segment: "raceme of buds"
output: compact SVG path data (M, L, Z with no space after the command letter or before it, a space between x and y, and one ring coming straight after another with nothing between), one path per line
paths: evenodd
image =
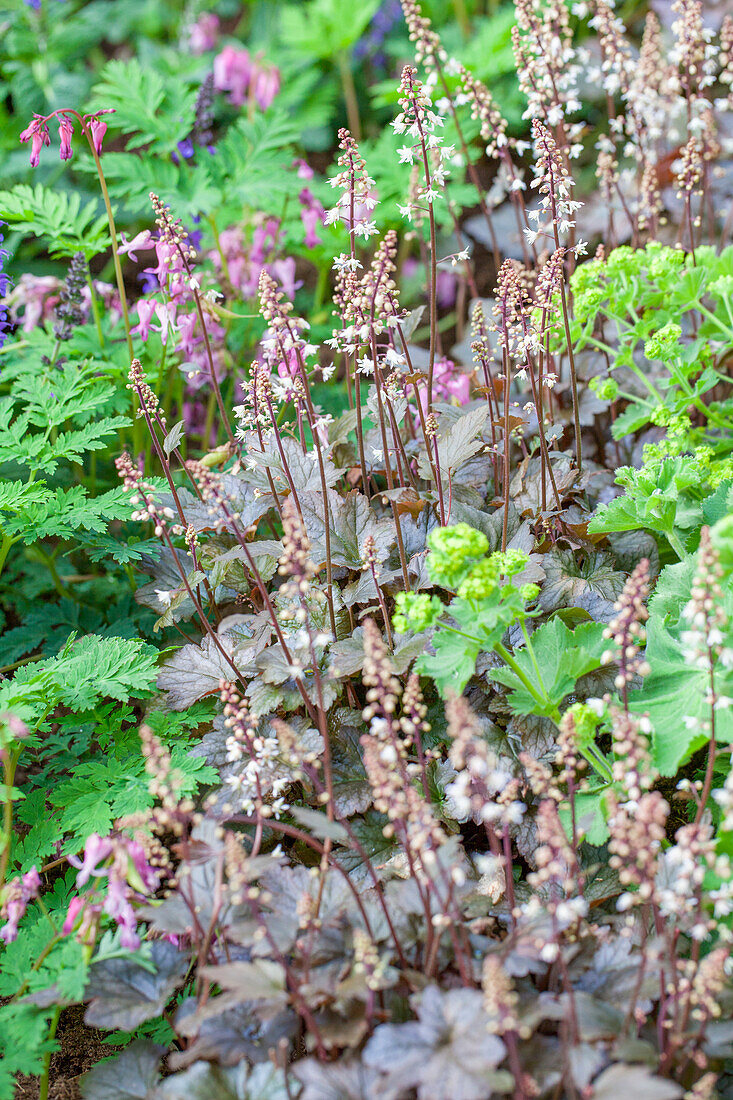
M427 70L435 69L436 59L443 63L448 57L443 49L438 35L432 28L430 20L422 14L420 5L413 0L401 0L404 17L407 25L410 40L415 46L415 59L418 64L423 64Z
M330 181L332 187L341 191L335 205L325 212L324 221L327 225L340 221L344 223L350 234L367 239L377 232L376 225L370 216L377 202L375 181L367 174L366 166L356 141L347 129L341 128L338 133L340 152L336 162L340 170ZM340 270L346 267L357 268L361 266L353 256L341 255L333 263Z
M538 190L540 197L539 210L530 211L529 216L538 226L529 236L530 244L540 236L548 236L555 240L566 235L575 225L575 212L584 204L572 198L574 182L565 165L563 157L551 133L545 124L536 118L532 120L532 131L535 153L534 178L529 186Z
M625 583L623 591L614 605L615 614L604 631L604 638L612 640L617 650L617 656L612 650L604 654L604 663L616 659L619 665L615 683L617 688L625 694L635 676L648 676L649 666L640 652L645 640L644 624L649 616L644 602L649 592L649 562L644 558L636 567Z

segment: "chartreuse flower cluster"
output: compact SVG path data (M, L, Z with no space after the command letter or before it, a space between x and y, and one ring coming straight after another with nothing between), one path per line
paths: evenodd
M532 613L527 609L540 592L535 584L516 585L513 581L528 565L528 556L517 549L489 554L489 543L486 535L463 522L452 526L434 529L428 537L427 571L434 584L456 595L445 605L438 596L421 593L401 593L396 597L397 611L393 620L396 632L403 633L409 629L420 632L436 628L431 640L434 654L425 654L418 663L418 670L431 676L441 690L461 691L474 671L476 658L480 652L493 650L506 652L501 644L502 635L514 623L522 624Z
M577 268L572 277L574 312L571 335L576 349L595 348L604 352L612 376L598 375L589 382L592 390L605 402L625 401L627 407L614 419L613 434L618 440L650 425L666 429L664 439L649 445L644 457L656 459L692 452L710 466L715 480L715 468L729 456L733 410L729 379L723 366L733 347L733 312L729 301L733 281L733 247L719 252L707 246L695 251L695 262L681 250L652 242L642 249L616 248L605 258L598 258ZM715 483L730 475L726 467Z

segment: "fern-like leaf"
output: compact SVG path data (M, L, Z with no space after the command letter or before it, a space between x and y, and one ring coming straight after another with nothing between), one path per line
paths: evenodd
M0 191L0 218L21 233L44 238L48 245L50 255L56 257L70 257L79 250L90 260L110 245L106 215L100 214L96 199L82 205L78 192L53 191L39 183L34 187L22 184L10 190Z

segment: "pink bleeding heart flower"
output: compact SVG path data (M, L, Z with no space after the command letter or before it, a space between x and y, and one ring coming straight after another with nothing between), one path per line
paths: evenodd
M312 248L323 242L318 235L316 227L322 224L322 216L316 206L312 206L301 210L301 220L305 230L304 243L306 248Z
M239 106L245 103L252 73L252 65L249 53L246 49L238 49L228 44L215 58L213 67L215 88L219 91L227 91L232 105Z
M102 143L107 130L107 123L96 117L89 120L89 126L92 138L92 143L95 151L99 156L102 151Z
M143 341L147 341L151 323L157 304L154 300L140 299L136 305L139 321L138 325L133 328L132 332L140 335Z
M155 242L149 230L143 230L134 236L132 240L128 241L124 234L120 234L123 242L118 248L118 254L128 254L133 262L137 264L137 257L134 253L138 250L147 250L151 249L155 246Z
M253 84L254 98L261 110L266 110L271 104L280 89L280 73L276 67L270 68L258 68L253 78Z
M40 876L35 865L21 877L16 877L9 882L2 893L2 901L0 905L0 913L6 918L6 922L0 929L0 939L9 944L17 938L19 922L24 915L30 901L37 897L41 884Z
M63 115L59 122L60 152L60 159L65 160L71 159L73 154L72 151L71 139L74 132L74 128L70 120Z
M40 116L36 116L31 123L20 135L20 141L23 142L31 141L31 146L30 165L34 167L38 166L40 159L40 152L42 147L50 145L50 136L46 120Z
M166 345L169 331L176 331L177 327L176 322L176 303L170 301L164 304L160 303L156 303L155 308L155 314L160 323L160 330L161 342Z
M81 896L74 896L71 900L69 904L66 917L62 926L62 933L66 935L70 934L75 928L78 918L85 905L85 901Z
M189 30L189 45L192 53L199 55L215 47L219 36L220 20L216 14L203 12Z
M88 882L91 876L97 877L104 874L105 870L98 870L98 865L109 857L113 850L112 840L107 837L103 838L94 832L86 839L83 862L73 856L69 856L69 863L80 870L75 881L78 886L83 886Z

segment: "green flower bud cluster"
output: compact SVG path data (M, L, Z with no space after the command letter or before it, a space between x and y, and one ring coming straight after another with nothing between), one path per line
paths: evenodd
M489 541L483 533L472 528L467 523L459 523L452 526L433 529L427 540L430 552L427 562L428 572L434 583L447 588L456 588L470 570L472 562L484 556L489 551Z
M398 633L404 633L410 628L418 631L423 631L433 626L443 610L443 605L437 596L429 596L424 593L403 593L397 593L395 602L397 610L393 617L394 630Z
M584 703L574 703L566 712L566 716L571 715L574 721L574 738L578 747L582 749L594 744L599 718L597 714L591 707Z
M498 586L501 577L509 578L519 573L527 566L528 556L519 550L510 550L505 552L497 552L476 564L458 587L457 593L460 598L477 600L488 598Z
M676 356L679 351L679 343L682 331L680 326L674 322L669 322L649 338L644 345L644 353L647 359L667 361Z
M590 381L589 385L591 390L602 400L613 401L617 398L619 390L618 384L614 379L608 378L593 377Z
M672 277L678 273L678 269L684 264L686 256L683 250L661 245L656 242L652 242L643 250L639 250L642 257L644 266L654 280L660 281Z

